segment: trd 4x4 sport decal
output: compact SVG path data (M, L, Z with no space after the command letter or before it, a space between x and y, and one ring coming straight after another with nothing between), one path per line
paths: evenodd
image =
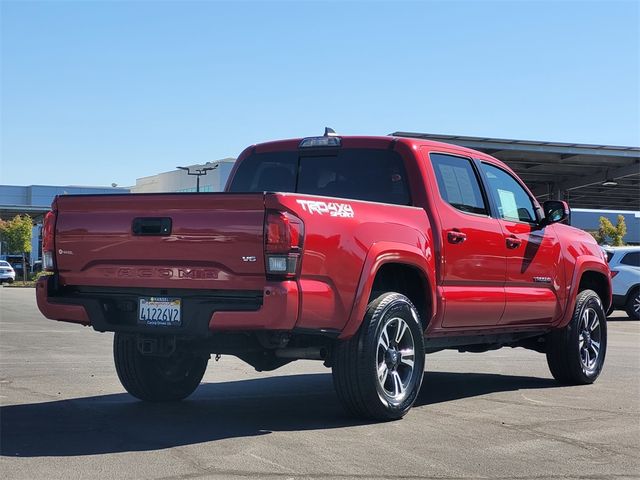
M330 202L306 200L297 199L297 202L302 206L303 210L308 212L311 214L316 214L322 215L326 213L329 213L331 217L354 218L354 210L350 204Z

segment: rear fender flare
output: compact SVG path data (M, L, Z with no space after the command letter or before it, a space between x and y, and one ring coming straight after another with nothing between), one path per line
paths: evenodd
M400 245L388 242L380 242L373 245L368 252L364 263L350 315L344 328L339 337L341 340L350 338L357 332L363 320L371 293L374 281L379 270L384 264L391 263L404 264L418 269L426 280L428 291L424 293L430 296L429 301L431 307L430 318L425 320L430 322L436 312L435 292L434 290L435 280L434 276L435 270L433 263L434 262L432 249L427 245L426 252L410 245Z

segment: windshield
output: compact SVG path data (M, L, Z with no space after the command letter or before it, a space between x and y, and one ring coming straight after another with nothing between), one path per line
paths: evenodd
M343 149L327 156L299 156L298 152L276 152L251 155L241 162L229 188L229 192L291 192L404 205L411 204L407 179L402 159L397 153L388 150L370 149Z

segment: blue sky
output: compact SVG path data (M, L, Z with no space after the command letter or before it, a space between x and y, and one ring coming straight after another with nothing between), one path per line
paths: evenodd
M395 130L635 146L640 145L640 17L638 1L356 2L223 2L81 1L15 2L1 1L2 60L1 109L1 184L32 184L133 185L136 179L180 166L237 155L246 145L267 140L320 134L326 124L345 134L387 134Z

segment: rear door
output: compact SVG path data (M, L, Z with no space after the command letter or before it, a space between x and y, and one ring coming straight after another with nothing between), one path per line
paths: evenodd
M505 288L506 298L506 308L500 324L548 323L561 313L560 303L558 299L560 286L563 282L560 264L561 254L560 244L552 226L541 227L535 203L527 191L513 175L497 166L484 162L479 162L483 177L494 207L494 214L497 218L503 233L503 246L506 257L507 269Z
M505 295L504 288L506 265L503 232L497 220L489 216L489 207L480 187L478 175L470 158L440 153L430 153L429 157L437 182L440 200L437 210L441 224L443 274L441 284L445 307L443 325L447 327L468 327L497 325L505 308Z

